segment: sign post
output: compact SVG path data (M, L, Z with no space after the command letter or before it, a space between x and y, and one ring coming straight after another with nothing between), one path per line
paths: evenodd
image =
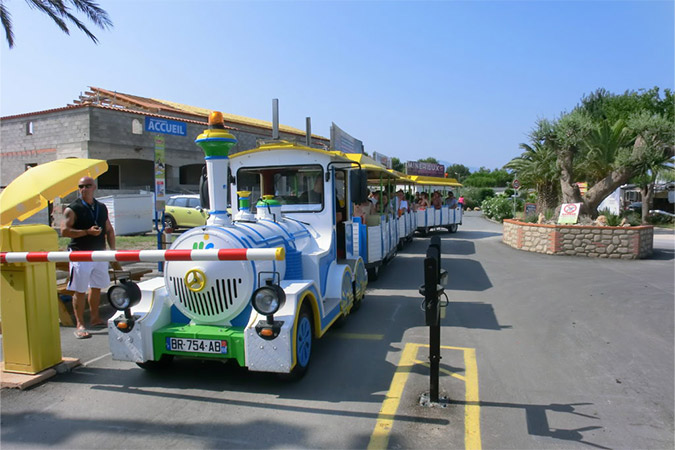
M162 234L164 230L164 210L166 189L165 186L166 179L165 174L165 140L163 135L156 135L155 138L154 164L155 186L155 227L157 231L157 248L162 249ZM163 273L163 262L158 262L158 271Z
M512 185L516 192L514 193L513 198L513 218L515 218L516 214L516 199L518 196L518 191L521 185L518 179L514 179L512 183Z

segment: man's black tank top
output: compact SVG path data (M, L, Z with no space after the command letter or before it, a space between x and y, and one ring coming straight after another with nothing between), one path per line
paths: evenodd
M71 241L68 247L73 250L106 250L106 238L105 227L108 220L108 214L107 207L94 199L93 205L89 205L80 198L68 206L75 213L76 218L72 228L80 230L86 230L95 225L101 227L102 231L98 236L88 235L71 239Z

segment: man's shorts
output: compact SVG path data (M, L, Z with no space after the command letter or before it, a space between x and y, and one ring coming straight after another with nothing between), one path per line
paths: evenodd
M70 262L70 280L67 289L79 293L85 293L88 288L97 288L102 289L107 288L110 284L110 279L108 270L109 266L109 262Z

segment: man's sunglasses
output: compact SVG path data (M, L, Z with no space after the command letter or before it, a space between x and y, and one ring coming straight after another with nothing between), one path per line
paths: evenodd
M82 184L78 185L79 190L80 189L85 188L89 188L93 186L92 184Z

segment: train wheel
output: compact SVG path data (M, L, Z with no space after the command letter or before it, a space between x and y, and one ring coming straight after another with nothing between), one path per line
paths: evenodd
M355 267L355 279L353 284L354 302L352 309L352 313L359 309L361 305L362 300L365 295L365 291L367 286L367 273L363 261L359 259Z
M173 361L174 355L163 354L158 361L148 361L141 363L136 363L139 367L145 370L152 371L157 371L161 370L166 369L170 366Z
M448 227L448 231L451 233L456 233L458 229L458 224L452 224Z
M367 268L368 277L368 281L375 281L378 279L379 275L379 268L377 267L373 267L368 269Z
M311 316L308 308L303 306L298 317L296 336L294 348L296 358L296 362L295 366L290 373L281 376L289 380L298 380L304 376L308 369L311 359L313 334Z

